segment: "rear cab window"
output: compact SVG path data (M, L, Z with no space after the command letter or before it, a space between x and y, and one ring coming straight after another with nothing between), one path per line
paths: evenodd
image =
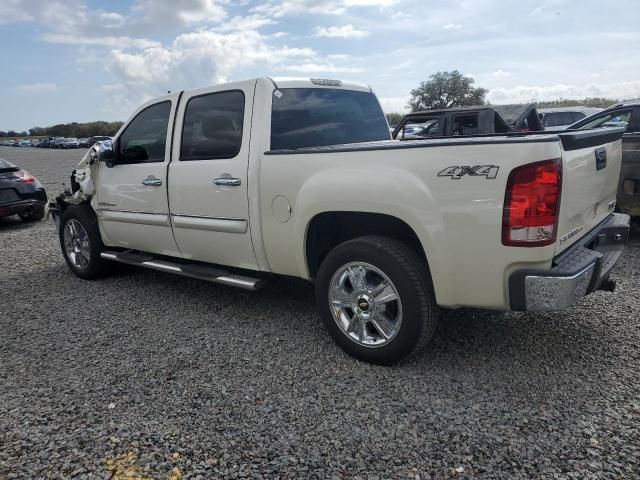
M352 90L317 88L282 88L280 96L273 95L271 123L271 150L293 150L301 148L387 140L391 138L386 119L377 99L372 93Z

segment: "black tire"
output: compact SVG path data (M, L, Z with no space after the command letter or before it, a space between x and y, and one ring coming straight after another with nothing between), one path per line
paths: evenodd
M420 351L433 336L440 314L440 309L436 303L431 277L426 262L409 247L401 242L387 237L377 236L365 236L348 241L334 248L323 261L319 269L316 280L316 298L323 323L333 338L347 353L360 360L383 365L394 364ZM352 262L364 262L374 266L385 274L395 286L402 304L402 320L397 335L383 345L375 347L367 347L355 342L339 327L331 311L329 303L329 287L334 274L345 265Z
M26 211L21 212L17 213L21 220L25 222L38 221L43 219L45 215L45 210L44 206L38 206Z
M101 258L100 254L105 248L100 235L97 218L94 211L87 205L80 205L78 206L69 206L62 214L60 223L59 236L60 243L64 258L72 272L81 278L91 280L101 278L107 275L111 269L110 263ZM88 264L84 267L76 267L68 255L65 247L64 234L65 228L70 220L75 220L80 223L87 233L89 241L89 252L90 252Z

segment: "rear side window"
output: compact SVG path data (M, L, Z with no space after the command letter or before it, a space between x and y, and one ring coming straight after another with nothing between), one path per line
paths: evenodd
M271 137L271 150L277 150L385 140L390 140L390 134L384 114L375 96L371 93L348 90L315 88L301 89L281 89L282 96L273 95Z
M138 114L128 125L118 140L118 163L128 164L158 162L164 162L165 154L168 124L171 108L171 102L167 101L150 106Z
M185 161L232 158L238 154L241 148L243 127L245 98L242 91L228 91L194 97L189 100L186 107L182 136L180 160Z
M478 114L466 114L464 115L458 115L454 116L453 124L453 135L472 135L478 133Z

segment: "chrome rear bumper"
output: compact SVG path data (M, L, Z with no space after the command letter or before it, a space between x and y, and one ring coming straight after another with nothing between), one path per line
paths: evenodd
M615 284L609 280L609 274L622 253L629 236L630 216L622 214L612 214L579 241L554 259L552 268L547 271L518 271L513 273L509 280L511 310L530 311L548 311L561 310L569 307L586 295L600 289L612 291Z

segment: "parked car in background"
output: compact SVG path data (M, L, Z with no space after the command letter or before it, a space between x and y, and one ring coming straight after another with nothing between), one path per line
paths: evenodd
M537 109L546 131L552 131L563 130L582 119L601 111L603 109L579 106L575 107L569 107L547 108Z
M97 142L100 141L105 141L113 139L111 138L113 137L105 136L92 136L88 141L88 146L92 146L93 145Z
M617 104L577 122L569 127L568 130L586 130L600 127L607 128L614 128L625 127L625 132L622 138L622 163L617 195L617 210L631 216L636 223L640 223L640 99Z
M32 145L32 143L30 139L22 139L18 141L16 146L21 147L31 147Z
M440 110L432 110L416 112L405 115L400 123L393 132L393 138L403 140L413 140L423 138L490 134L523 131L542 131L543 127L538 117L537 111L533 105L505 105L501 106L480 106L458 107Z
M44 217L47 198L45 190L39 181L29 173L9 161L0 158L0 217L6 217L16 214L24 221L30 221L39 220Z
M64 147L62 145L65 139L66 138L60 137L56 137L52 140L51 144L51 148L57 148L59 149Z
M77 139L80 147L89 147L90 145L89 143L90 139L88 138L79 138Z
M62 140L60 144L60 148L67 149L73 149L81 147L77 139L73 138L66 138Z
M113 261L252 290L259 288L268 273L294 276L315 282L317 303L327 331L351 355L375 363L393 363L419 350L432 337L442 308L468 307L507 310L547 311L567 308L594 290L612 290L616 284L608 278L628 239L629 216L612 212L620 170L622 129L553 133L519 131L493 134L473 132L471 119L454 119L464 135L407 142L391 140L385 116L369 85L325 79L262 78L174 93L146 102L122 127L114 140L94 144L71 175L71 188L50 204L63 255L73 274L90 280L104 275ZM91 297L76 300L91 309Z

